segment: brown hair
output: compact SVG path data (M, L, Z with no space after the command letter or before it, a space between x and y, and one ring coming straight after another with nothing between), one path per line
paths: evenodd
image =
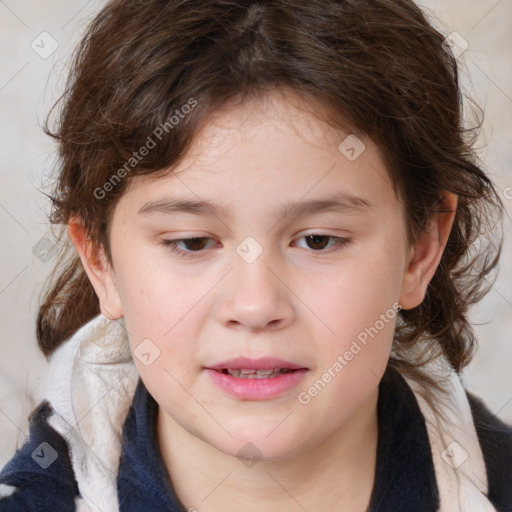
M486 278L497 265L502 243L494 231L504 206L472 149L481 123L465 128L463 121L464 100L459 83L457 62L443 35L429 23L423 12L411 0L208 0L111 0L93 21L75 53L57 129L51 131L48 119L44 130L59 142L59 162L52 195L51 223L65 226L75 214L82 218L92 239L104 248L110 264L109 227L114 208L132 176L167 173L181 161L195 135L211 114L232 102L261 98L267 91L294 91L312 103L323 106L322 115L332 126L349 127L354 134L371 137L382 150L397 195L403 200L411 244L425 228L443 190L459 196L455 222L441 261L420 306L399 313L390 365L431 387L438 384L420 371L425 358L408 357L407 349L422 339L438 340L440 349L458 372L471 360L476 340L467 316L468 307L482 298L492 284ZM37 336L40 348L47 356L86 322L100 313L99 302L77 255L61 229L62 249L37 316ZM151 137L157 143L143 159L134 161L134 155ZM184 115L186 105L195 105ZM437 357L434 350L426 358Z

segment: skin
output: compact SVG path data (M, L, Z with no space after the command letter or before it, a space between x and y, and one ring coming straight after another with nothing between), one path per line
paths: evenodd
M370 327L397 302L405 310L419 305L438 265L453 222L457 197L444 193L446 213L433 215L430 228L412 247L407 240L403 206L394 193L379 150L371 140L364 138L365 150L355 161L349 161L337 148L349 133L341 133L314 117L296 95L287 96L267 95L265 99L217 112L200 131L192 148L174 172L160 179L149 176L134 178L114 211L111 229L113 267L109 266L101 248L86 238L86 228L75 218L69 225L69 235L99 298L102 313L110 319L125 317L132 351L146 338L159 348L160 354L148 367L134 357L141 379L159 405L157 432L159 446L177 496L187 509L201 511L236 511L366 510L373 486L376 460L378 386L390 356L395 320L389 321L307 405L299 402L298 395L319 379L365 328ZM202 368L240 355L277 357L310 368L300 386L269 401L236 400L213 385ZM354 211L331 211L274 218L274 212L285 203L322 197L339 190L367 199L373 207ZM136 212L146 203L171 196L221 202L232 209L232 217L186 213L140 215ZM263 253L250 265L235 250L248 235L261 246ZM179 256L160 244L163 239L209 237L208 241L177 245L189 255ZM257 462L248 466L236 455L249 442L258 449ZM316 245L305 238L313 233L325 235ZM350 240L343 246L328 237L341 237Z

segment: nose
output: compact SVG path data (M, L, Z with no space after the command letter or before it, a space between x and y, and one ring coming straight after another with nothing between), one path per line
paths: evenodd
M225 290L225 295L217 311L221 322L227 327L244 328L254 331L282 329L291 323L295 314L291 298L293 294L286 285L286 281L282 272L269 255L264 252L255 262L248 263L235 254L234 259L234 268L229 274Z

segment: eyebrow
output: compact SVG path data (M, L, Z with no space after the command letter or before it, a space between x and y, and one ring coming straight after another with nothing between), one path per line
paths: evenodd
M277 209L274 214L275 219L280 219L288 215L297 216L320 213L330 211L337 211L343 213L356 213L371 209L375 206L367 199L345 192L339 192L328 196L312 199L286 202ZM187 213L202 216L214 215L220 217L231 219L233 215L233 210L225 205L212 201L181 198L166 198L161 200L153 201L146 203L138 210L137 214L148 215L157 213L162 214L172 214Z

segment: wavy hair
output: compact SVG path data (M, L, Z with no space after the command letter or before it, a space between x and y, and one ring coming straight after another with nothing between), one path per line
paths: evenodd
M467 316L469 306L479 301L493 284L488 278L497 265L502 243L497 228L504 205L477 157L474 146L482 121L469 128L463 121L465 104L459 81L458 63L449 45L420 8L411 0L165 0L112 0L94 18L74 54L66 90L46 119L45 132L58 142L59 157L49 198L52 202L51 225L60 225L61 250L43 293L37 319L37 341L46 357L85 323L100 313L99 301L76 252L71 245L64 229L74 215L81 217L91 238L101 246L112 265L108 231L114 209L129 181L137 175L166 175L182 160L198 131L212 114L230 103L262 98L268 91L292 91L322 107L322 117L334 127L350 127L352 133L370 137L381 149L397 196L403 201L410 243L425 231L443 190L459 196L455 219L442 259L419 307L399 312L389 365L423 383L425 389L439 387L437 381L422 371L425 362L444 354L458 373L470 362L477 340ZM130 160L160 126L158 143L141 162ZM408 350L423 339L437 340L421 358ZM195 107L175 125L171 122L193 98ZM56 106L61 105L54 129L48 127ZM113 184L104 194L106 182Z

